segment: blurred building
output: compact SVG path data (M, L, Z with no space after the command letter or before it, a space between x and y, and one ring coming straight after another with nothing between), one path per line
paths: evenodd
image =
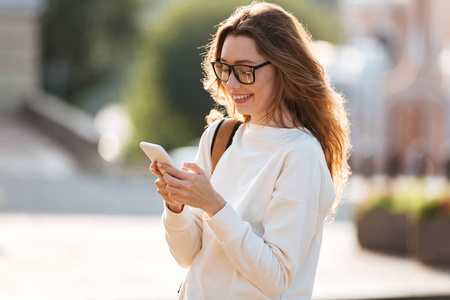
M46 0L0 0L0 117L9 116L2 124L5 132L14 131L17 126L30 129L30 134L34 134L35 130L39 130L46 136L53 140L77 159L80 166L93 169L102 167L97 148L99 136L94 124L93 118L86 113L41 90L40 45L41 14L45 11ZM8 137L4 138L5 142L9 142Z
M341 0L342 19L349 46L340 52L349 52L340 63L341 69L336 68L329 73L336 75L335 83L349 99L348 107L351 111L352 129L352 138L354 146L351 161L353 172L368 174L378 173L420 175L442 175L448 173L448 163L450 156L450 48L450 0ZM350 74L344 74L347 69L351 70Z
M16 109L20 106L21 97L26 90L37 87L39 83L39 12L41 8L41 1L37 0L0 0L0 111L5 111Z

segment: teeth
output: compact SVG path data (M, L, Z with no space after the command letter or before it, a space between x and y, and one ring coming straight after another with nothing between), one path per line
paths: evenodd
M234 99L237 100L243 99L248 97L252 94L247 94L249 95L234 96Z

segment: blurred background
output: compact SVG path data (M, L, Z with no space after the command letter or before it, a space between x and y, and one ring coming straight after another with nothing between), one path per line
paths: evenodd
M138 0L118 1L96 0L0 0L0 299L174 299L185 272L178 267L166 247L160 217L163 207L154 187L155 177L148 172L149 162L138 146L140 140L158 143L167 148L177 164L194 159L199 138L206 125L204 117L215 104L201 85L201 58L217 24L229 16L235 7L252 3L244 0L217 1L197 0ZM345 95L350 116L353 148L350 161L353 175L335 222L326 226L313 299L450 299L450 121L450 0L286 0L274 1L295 15L310 31L315 41L314 49L335 87Z

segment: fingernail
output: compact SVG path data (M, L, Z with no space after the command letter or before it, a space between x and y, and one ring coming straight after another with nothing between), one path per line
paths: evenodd
M163 166L159 163L157 163L158 168L159 167L161 167Z

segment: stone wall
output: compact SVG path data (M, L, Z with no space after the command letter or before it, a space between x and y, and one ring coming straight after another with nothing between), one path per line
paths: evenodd
M0 5L0 111L5 111L16 109L21 106L21 95L28 89L37 87L39 83L39 22L38 18L41 5L41 1L35 0L1 0Z

